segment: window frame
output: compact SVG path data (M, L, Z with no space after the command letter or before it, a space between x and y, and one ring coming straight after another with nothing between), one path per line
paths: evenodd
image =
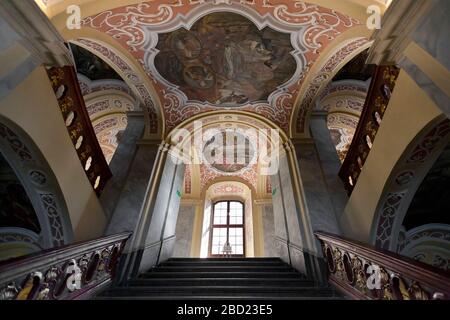
M245 233L245 204L243 201L230 199L232 200L221 200L214 202L212 208L211 212L210 225L210 231L208 253L208 257L222 257L225 255L221 253L217 254L212 254L212 245L214 228L227 228L227 239L229 242L229 228L242 228L243 248L243 254L231 254L230 257L245 257L246 253L245 246L246 248ZM242 204L242 224L230 224L230 203L235 202ZM226 224L214 224L214 220L216 205L220 203L227 203L227 220Z

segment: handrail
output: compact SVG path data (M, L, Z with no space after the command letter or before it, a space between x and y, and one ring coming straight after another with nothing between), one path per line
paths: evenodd
M56 97L70 137L72 141L81 163L89 180L97 195L99 195L112 175L97 138L86 108L77 77L74 66L66 66L64 67L54 67L47 70L48 75Z
M328 268L330 282L334 285L344 294L352 298L359 299L415 300L442 299L450 299L450 274L445 271L397 254L389 251L378 249L372 246L356 241L323 232L315 232L316 237L320 240Z
M399 74L399 69L394 66L378 66L374 73L360 118L350 146L340 170L339 175L343 182L348 194L351 194L371 149L390 99L395 86L396 80Z
M0 263L0 300L59 300L86 299L112 281L121 254L131 233L120 233L113 235L45 250L27 256L11 259Z

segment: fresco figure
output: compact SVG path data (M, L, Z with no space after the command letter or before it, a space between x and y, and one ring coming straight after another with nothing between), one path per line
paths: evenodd
M165 34L161 34L157 47L159 51L155 59L155 66L159 73L168 81L176 85L187 95L188 99L202 102L206 102L219 106L237 106L252 102L267 100L270 93L290 79L295 74L296 62L290 53L294 50L291 45L289 35L278 32L268 28L260 30L250 21L244 17L233 13L213 13L202 18L194 24L191 30L181 29Z

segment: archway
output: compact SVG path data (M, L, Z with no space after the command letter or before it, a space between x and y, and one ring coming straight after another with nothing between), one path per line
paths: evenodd
M59 246L70 243L73 238L72 228L66 205L63 196L56 179L51 169L40 152L31 139L23 130L4 117L0 117L0 151L8 166L14 174L23 191L22 196L28 198L30 207L26 210L34 210L39 226L30 232L29 228L17 228L17 226L2 226L0 231L2 238L6 243L10 240L22 243L23 253Z
M393 169L386 184L381 198L378 205L372 228L372 240L377 247L394 251L398 251L398 244L401 227L408 209L415 194L427 174L450 140L450 121L444 116L439 116L422 129L408 146L403 154Z

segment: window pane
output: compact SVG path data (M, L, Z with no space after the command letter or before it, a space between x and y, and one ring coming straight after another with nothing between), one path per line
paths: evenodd
M230 202L230 224L243 224L243 207L242 203L238 202Z
M235 201L223 201L215 204L214 205L213 225L211 247L211 254L216 255L220 255L224 254L223 250L224 246L227 241L227 230L228 232L228 240L231 246L232 251L232 255L244 255L244 237L242 224L244 224L244 206L242 203ZM231 225L242 225L239 227L231 227ZM221 225L224 227L214 227L217 225ZM228 220L228 214L229 216L229 223Z
M220 203L216 203L214 207L214 215L213 224L218 225L216 224L220 224L223 225L227 223L227 202L218 202Z
M243 229L241 228L229 228L229 238L230 246L231 244L233 250L233 254L243 254Z
M227 209L227 202L219 202L215 204L215 209L224 210L226 211Z
M227 228L213 228L212 245L212 254L221 254L222 252L223 247L226 241L227 232Z
M239 212L239 211L242 212L243 207L242 203L233 201L231 202L230 203L230 211L235 210Z
M239 224L239 225L243 224L243 220L242 217L240 217L230 216L230 224Z

